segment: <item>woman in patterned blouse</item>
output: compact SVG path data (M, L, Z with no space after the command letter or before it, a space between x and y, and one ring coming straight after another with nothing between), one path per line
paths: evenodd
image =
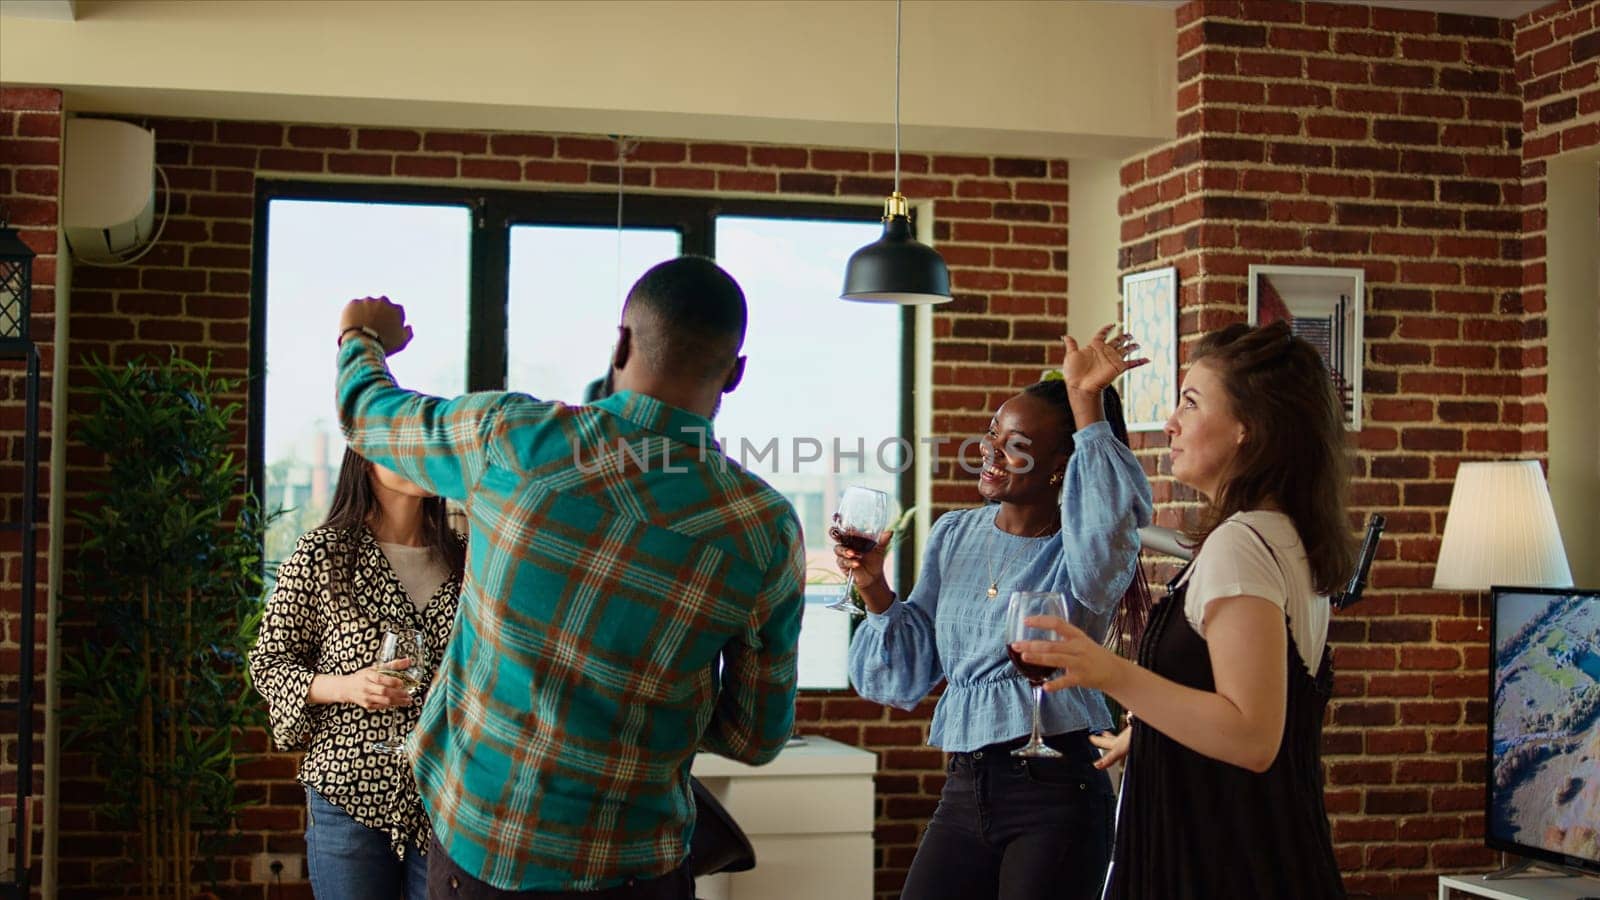
M346 450L327 521L301 537L293 553L281 564L250 661L251 678L268 704L274 744L280 749L306 748L299 775L307 795L307 861L314 895L343 900L422 900L426 895L426 849L430 834L409 767L403 756L369 750L371 742L411 731L449 634L461 588L465 549L463 539L449 527L444 499L431 496L390 470ZM429 658L423 661L422 688L414 701L398 678L379 674L374 667L384 630L410 628L424 634Z

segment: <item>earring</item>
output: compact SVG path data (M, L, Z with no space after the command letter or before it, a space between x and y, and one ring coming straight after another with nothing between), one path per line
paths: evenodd
M1052 485L1059 485L1063 479L1062 473L1053 473L1048 482Z

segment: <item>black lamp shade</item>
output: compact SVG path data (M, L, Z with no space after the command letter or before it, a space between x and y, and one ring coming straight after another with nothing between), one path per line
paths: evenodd
M31 296L31 264L35 254L19 237L15 230L0 224L0 344L15 344L28 342Z
M885 219L883 237L854 252L847 265L841 299L856 301L916 305L947 302L951 299L948 269L942 257L933 249L915 240L909 218L904 215L891 215Z

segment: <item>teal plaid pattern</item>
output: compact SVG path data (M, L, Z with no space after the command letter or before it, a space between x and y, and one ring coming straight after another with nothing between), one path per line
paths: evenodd
M775 757L793 728L797 648L803 602L804 548L798 521L787 499L717 451L708 421L641 394L623 392L591 406L570 407L514 393L484 392L447 400L401 389L394 384L378 342L354 333L341 346L337 394L341 427L357 453L465 506L469 522L468 561L457 624L416 729L414 774L437 837L452 860L484 882L504 890L592 890L669 872L685 860L694 810L686 774L698 748L759 765Z

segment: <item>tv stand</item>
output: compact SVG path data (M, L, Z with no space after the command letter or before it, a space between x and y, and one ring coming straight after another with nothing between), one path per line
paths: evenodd
M1600 881L1592 878L1567 875L1553 875L1549 877L1518 876L1487 880L1481 875L1460 874L1439 877L1438 900L1457 900L1461 898L1487 898L1491 900L1600 900Z
M1500 869L1480 876L1483 881L1490 881L1504 879L1520 875L1536 865L1545 865L1533 859L1523 858L1515 862L1509 863ZM1578 877L1579 873L1558 868L1545 866L1549 870L1549 874L1540 877L1557 878L1565 878Z

